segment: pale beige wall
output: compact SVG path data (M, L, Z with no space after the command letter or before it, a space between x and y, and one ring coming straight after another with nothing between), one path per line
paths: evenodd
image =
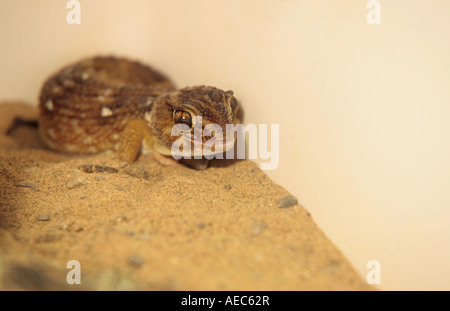
M110 53L129 56L155 65L169 74L179 86L205 83L234 90L246 109L247 123L280 123L280 164L278 170L267 172L274 180L288 188L312 214L317 223L342 250L363 276L367 273L366 262L374 258L381 263L382 289L450 289L450 211L450 121L450 3L446 1L381 0L381 25L366 24L367 0L341 1L265 1L261 0L205 1L143 1L81 0L82 10L81 25L67 25L65 0L2 0L0 15L0 99L24 99L34 104L43 79L64 64L96 53Z

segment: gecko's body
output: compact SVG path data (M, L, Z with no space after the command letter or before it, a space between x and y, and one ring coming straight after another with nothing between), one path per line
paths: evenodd
M204 86L188 87L177 91L169 79L162 74L142 64L121 58L107 57L97 57L84 60L64 68L52 76L44 83L39 100L40 118L39 116L40 133L45 143L51 148L60 152L86 154L99 152L110 149L118 150L121 165L133 162L141 149L148 151L155 151L166 156L171 156L171 146L178 137L171 135L172 127L179 122L191 126L195 116L202 116L202 125L219 124L226 134L225 124L235 124L239 122L240 110L231 90L226 92L214 87Z

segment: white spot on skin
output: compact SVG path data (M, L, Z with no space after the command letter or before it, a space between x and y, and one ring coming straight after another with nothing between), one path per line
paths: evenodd
M73 87L75 85L74 81L68 79L63 81L63 85L67 87Z
M81 79L84 80L86 80L90 78L89 74L87 72L83 72L81 75Z
M112 110L106 107L102 107L101 112L101 116L104 117L108 117L112 116L113 112L111 111Z
M53 111L54 106L52 101L50 98L45 104L46 109L49 111Z
M87 150L88 153L97 153L98 151L96 147L91 146L91 148L90 146Z
M58 92L62 89L57 85L55 85L54 87L53 85L52 92L55 93L60 93Z
M100 95L98 97L97 95L97 100L101 102L104 102L106 98L104 97L106 96Z
M83 141L83 143L87 144L91 143L93 139L92 140L92 136L87 136Z
M146 121L150 123L151 121L151 114L152 113L149 112L145 113L144 118Z
M112 135L112 139L114 140L118 140L119 139L119 135L116 133Z
M105 97L109 95L112 91L109 87L108 90L107 88L104 92L104 95Z

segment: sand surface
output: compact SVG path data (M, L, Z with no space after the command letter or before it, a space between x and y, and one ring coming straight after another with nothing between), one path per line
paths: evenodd
M46 149L39 138L35 122L37 112L35 108L20 103L2 102L0 109L0 289L7 290L23 289L170 290L365 290L370 288L317 226L306 209L298 204L288 207L279 207L279 200L290 193L273 182L251 161L218 161L205 171L196 171L181 165L163 166L150 155L141 155L136 164L125 170L87 173L79 169L80 165L90 164L118 168L118 160L114 151L91 156L64 155ZM81 265L81 285L68 285L66 281L66 263L71 260L78 260Z

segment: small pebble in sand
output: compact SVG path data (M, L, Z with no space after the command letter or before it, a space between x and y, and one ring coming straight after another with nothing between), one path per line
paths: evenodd
M131 176L148 180L150 179L150 174L142 167L138 165L128 165L130 166L126 166L123 170L125 173Z
M86 181L82 179L79 173L80 172L74 172L74 173L69 180L66 186L70 189L75 188L75 187L83 185L87 183Z
M285 208L293 206L297 204L297 198L291 195L287 195L278 200L278 207L281 208Z
M206 226L205 223L201 222L200 222L197 224L197 228L200 229L206 228L204 227Z
M78 169L86 173L117 173L118 171L117 169L112 167L100 165L87 164L83 164L78 167Z
M61 224L63 225L59 226L59 229L62 230L67 230L68 229L68 225L66 224Z
M227 185L224 185L224 189L229 190L233 189L231 188L233 187L229 184L225 184Z
M22 181L15 185L18 187L21 187L30 188L34 190L36 190L36 184L29 181Z
M141 256L137 255L133 255L133 256L128 257L128 262L131 266L135 267L139 267L142 266L143 262L143 260Z
M49 221L50 219L50 214L48 213L40 215L39 215L37 219L39 221Z

